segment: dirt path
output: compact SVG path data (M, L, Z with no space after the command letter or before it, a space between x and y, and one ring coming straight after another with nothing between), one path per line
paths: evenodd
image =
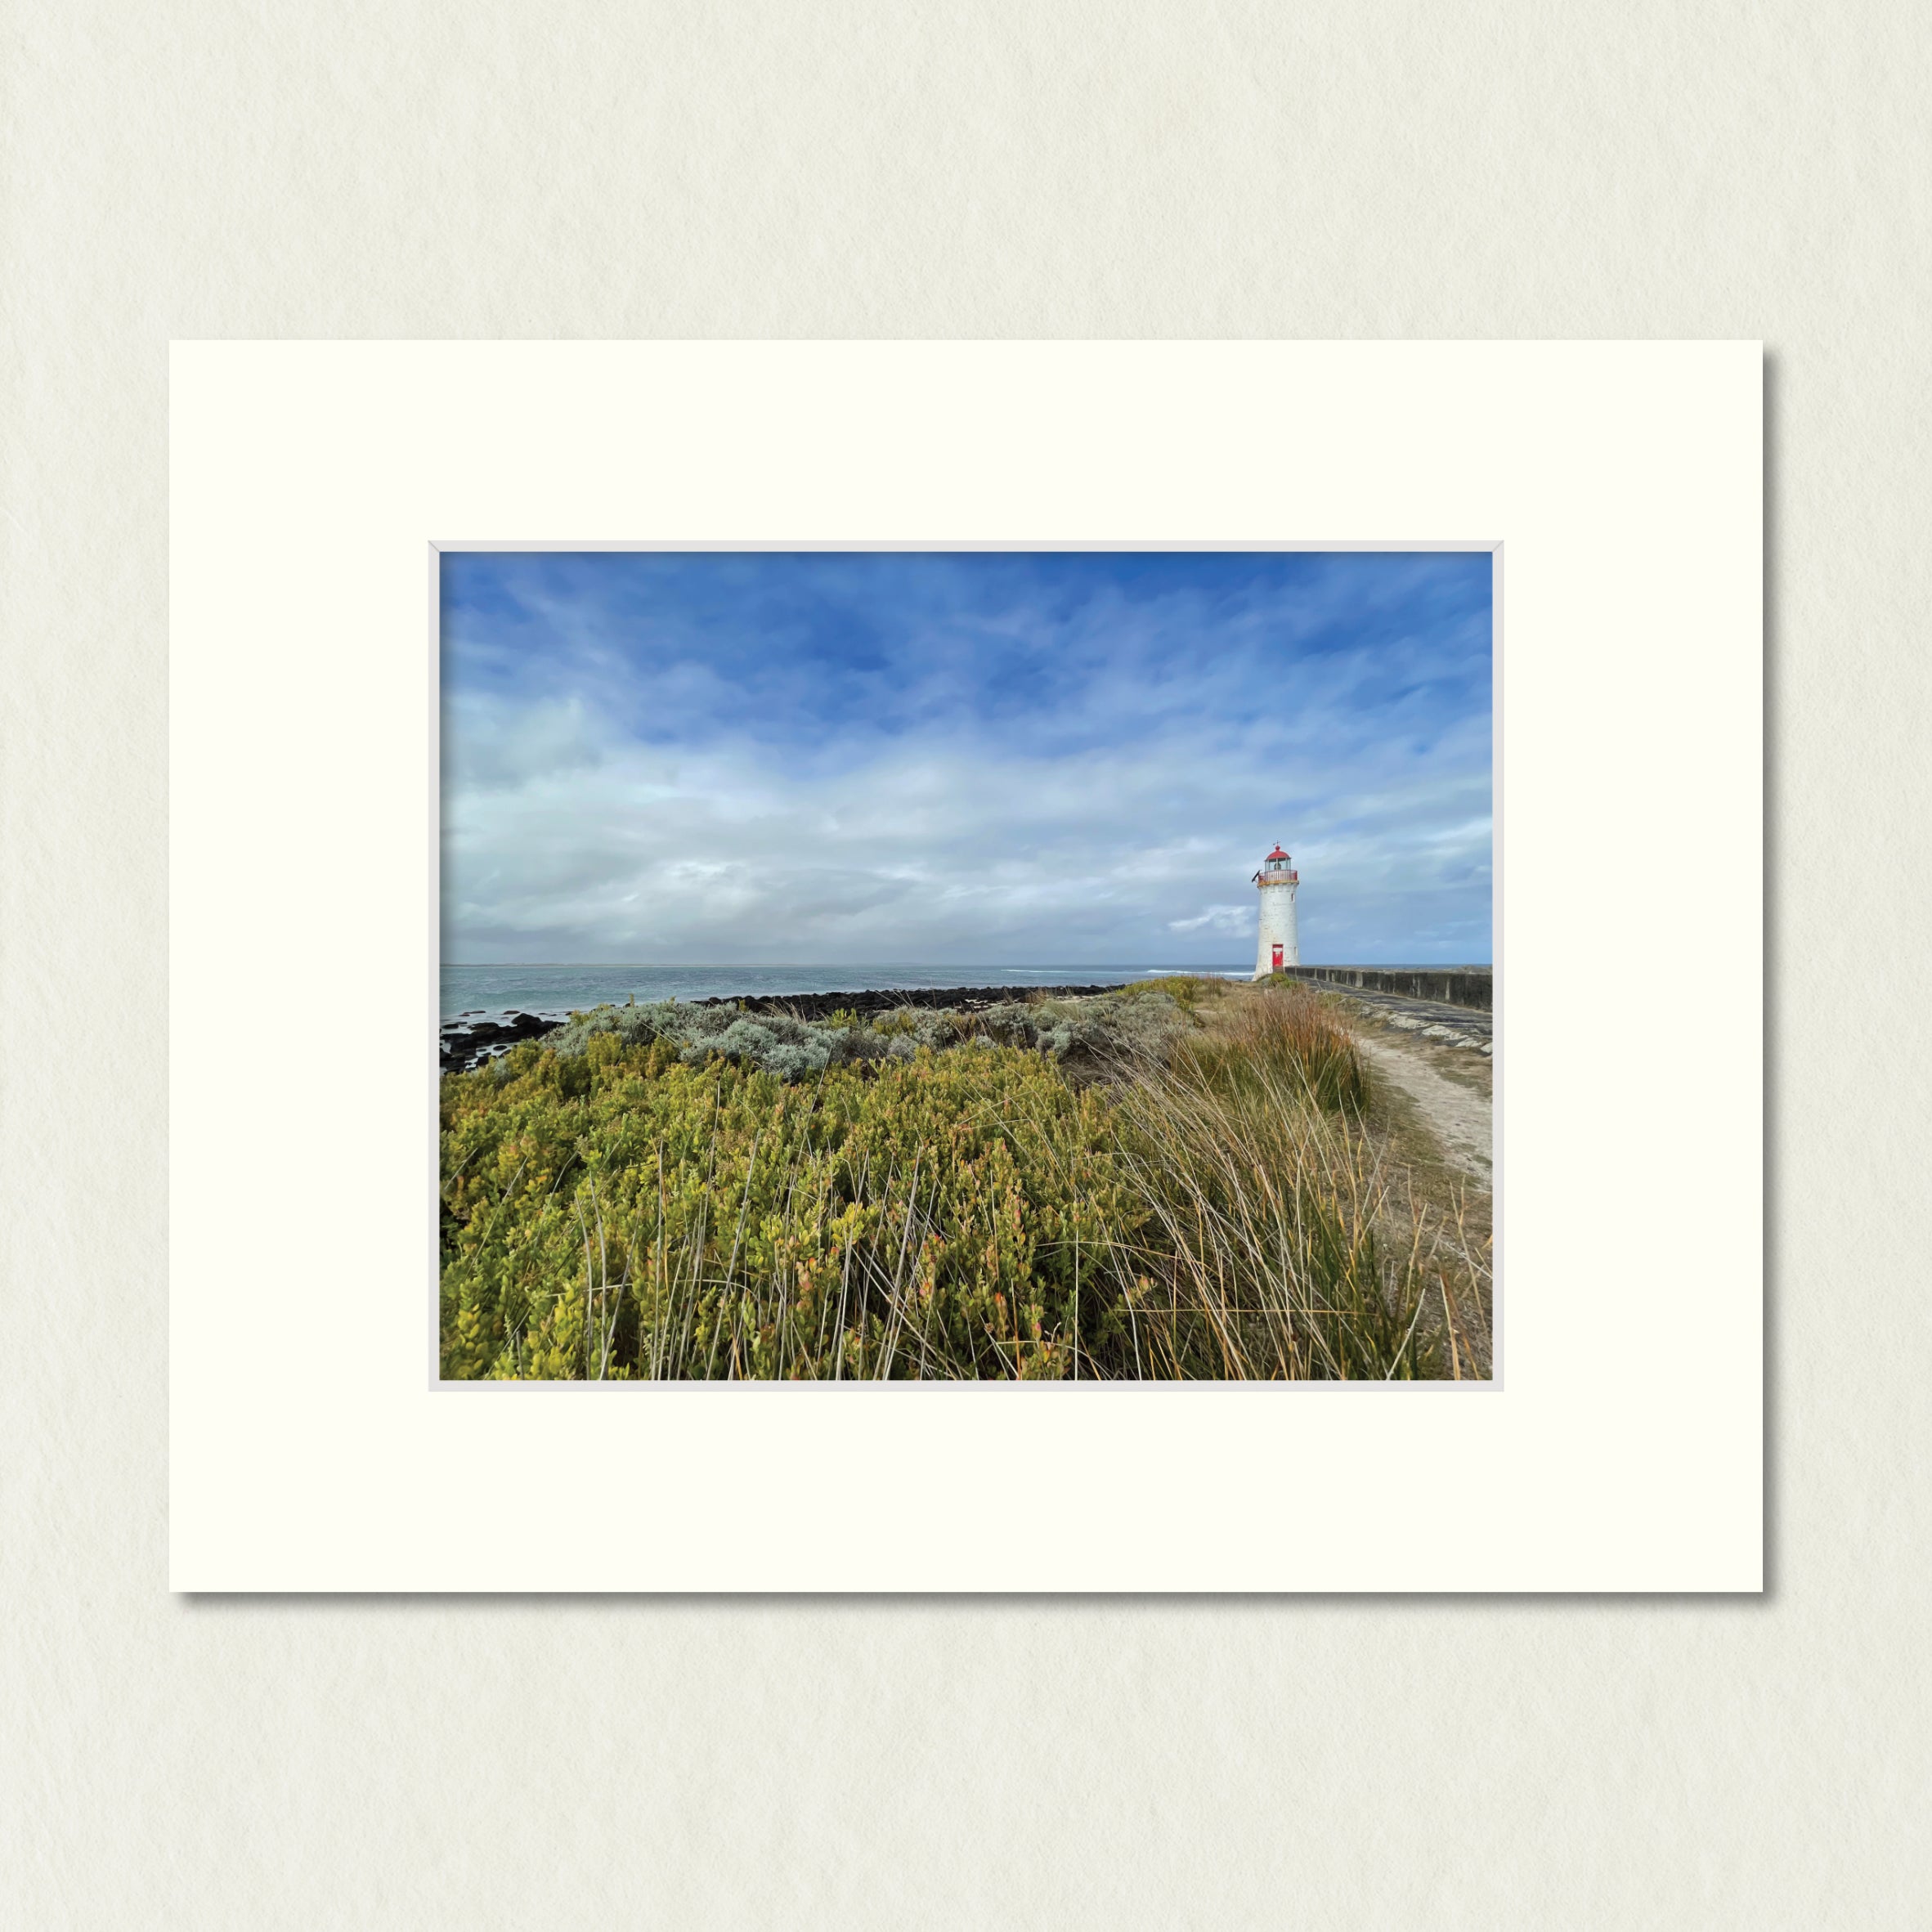
M1387 1155L1392 1234L1401 1239L1409 1224L1428 1230L1428 1262L1442 1263L1440 1318L1425 1296L1425 1323L1458 1378L1487 1379L1493 1371L1490 1247L1493 1229L1493 1035L1486 1013L1474 1025L1458 1010L1410 1002L1392 1011L1389 1002L1342 993L1332 1005L1353 1034L1372 1078L1372 1118Z
M1428 1046L1413 1038L1366 1025L1358 1031L1359 1043L1374 1072L1408 1096L1449 1159L1488 1190L1493 1181L1493 1122L1487 1060L1480 1061L1481 1079L1466 1063L1474 1057L1466 1049Z

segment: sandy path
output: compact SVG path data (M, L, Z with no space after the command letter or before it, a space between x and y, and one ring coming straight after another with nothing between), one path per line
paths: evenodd
M1488 1189L1492 1184L1493 1125L1491 1096L1473 1084L1446 1077L1430 1062L1428 1048L1396 1034L1365 1029L1357 1033L1358 1043L1374 1072L1408 1096L1451 1162Z

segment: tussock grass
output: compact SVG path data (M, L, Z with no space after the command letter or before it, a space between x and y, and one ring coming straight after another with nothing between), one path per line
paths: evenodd
M1368 1083L1365 1065L1352 1037L1320 998L1293 987L1239 1001L1213 1030L1186 1041L1175 1056L1177 1067L1190 1073L1198 1085L1220 1093L1265 1096L1272 1103L1361 1112L1368 1103Z
M1123 1145L1136 1193L1151 1209L1128 1299L1159 1374L1226 1378L1403 1378L1451 1372L1441 1352L1441 1325L1427 1318L1432 1296L1462 1306L1477 1266L1453 1227L1424 1213L1392 1181L1367 1118L1369 1078L1351 1038L1317 999L1294 988L1244 1000L1213 1034L1186 1042L1164 1066L1146 1067L1123 1094Z

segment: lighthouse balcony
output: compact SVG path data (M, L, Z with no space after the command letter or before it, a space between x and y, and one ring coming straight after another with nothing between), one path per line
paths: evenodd
M1298 884L1298 872L1289 870L1263 872L1255 876L1261 886Z

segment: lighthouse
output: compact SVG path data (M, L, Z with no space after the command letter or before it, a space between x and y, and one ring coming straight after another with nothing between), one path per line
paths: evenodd
M1259 979L1272 972L1299 965L1295 899L1299 879L1289 854L1277 844L1253 878L1260 892L1259 931L1255 979Z

